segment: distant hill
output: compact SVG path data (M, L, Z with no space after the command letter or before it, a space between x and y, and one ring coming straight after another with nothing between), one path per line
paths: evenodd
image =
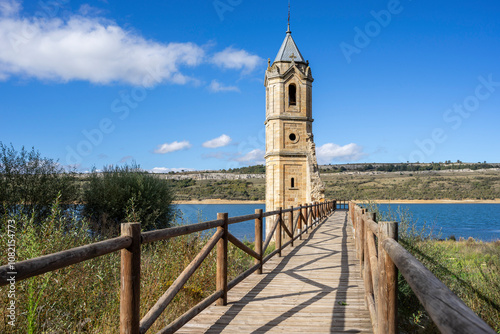
M355 163L339 164L319 165L320 172L325 173L356 172L367 172L371 171L390 172L409 172L428 171L451 170L476 170L483 169L500 168L500 163L489 163L485 162L471 163L466 163L459 161L455 162L447 161L446 162L428 163ZM200 171L178 172L177 173L171 172L167 174L171 175L186 175L214 173L247 174L265 174L265 165L255 165L252 166L230 169Z
M455 200L474 199L500 199L500 163L459 163L394 164L388 163L326 165L320 166L322 179L326 187L325 193L328 198L365 200L374 199L385 200L408 199L451 199ZM178 201L210 199L253 200L265 200L265 167L260 165L227 170L161 174L157 176L166 180L175 188Z

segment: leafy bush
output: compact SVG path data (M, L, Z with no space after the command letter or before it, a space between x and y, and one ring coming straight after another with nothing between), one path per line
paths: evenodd
M53 200L60 194L60 201L65 204L73 203L78 197L78 192L74 180L74 173L69 173L65 171L63 167L53 160L48 158L42 157L39 152L33 148L28 152L24 147L19 151L15 150L12 144L9 147L0 142L0 201L2 205L0 208L0 214L17 211L22 209L24 214L30 214L34 213L36 218L40 219L47 216L50 212L50 207Z
M84 204L83 215L90 220L94 230L101 232L108 231L112 233L116 233L120 224L126 220L140 222L143 230L148 230L169 227L173 214L172 202L174 198L172 189L165 180L160 179L153 175L141 170L139 166L135 164L131 166L126 165L122 167L116 166L105 167L103 171L99 172L94 169L88 178L84 189L83 198Z

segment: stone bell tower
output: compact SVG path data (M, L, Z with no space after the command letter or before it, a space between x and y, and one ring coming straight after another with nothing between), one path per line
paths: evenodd
M313 79L309 62L305 61L292 37L289 23L286 36L273 63L269 59L267 70L265 74L266 100L266 156L266 211L271 211L282 207L283 209L324 199L324 186L319 176L312 131L312 85ZM272 228L273 221L267 219L267 229Z

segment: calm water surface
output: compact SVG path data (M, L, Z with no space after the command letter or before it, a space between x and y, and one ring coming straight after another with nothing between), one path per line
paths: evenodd
M402 211L409 210L418 228L425 224L434 228L433 234L442 238L447 238L453 234L457 239L461 237L465 238L472 237L479 240L488 241L500 239L500 204L380 204L379 207L382 212L396 212L399 206ZM217 212L228 212L230 217L251 214L257 209L265 209L265 204L217 204L195 205L185 204L176 206L183 214L189 223L216 219ZM229 228L232 234L241 239L254 240L254 220L230 225Z
M425 223L425 225L434 228L433 234L437 234L441 232L441 238L447 238L453 234L457 239L461 237L465 238L472 237L479 240L488 241L496 240L500 239L500 204L379 204L379 207L382 212L394 211L401 210L408 210L419 228Z
M265 204L204 204L200 205L196 204L180 204L175 206L183 213L183 218L189 223L196 223L201 221L214 220L217 218L217 213L223 213L227 212L229 217L239 216L251 214L255 213L255 209L260 209L265 210ZM241 240L246 239L250 241L254 241L255 225L253 220L244 222L229 225L229 229L232 234ZM265 217L263 227L265 236Z

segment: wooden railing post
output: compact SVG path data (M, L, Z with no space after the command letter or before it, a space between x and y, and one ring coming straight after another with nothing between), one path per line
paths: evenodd
M319 202L317 202L317 223L318 225L321 218L321 203Z
M317 216L316 223L317 224L319 224L319 222L321 218L321 204L320 202L316 202L316 210L318 214Z
M228 213L218 213L216 218L224 221L223 226L216 227L218 231L223 230L224 233L217 243L217 259L216 290L218 291L222 290L223 294L216 302L216 306L223 306L227 305L227 261L228 239Z
M132 238L132 244L127 248L121 250L121 279L120 302L120 334L138 334L140 321L140 274L141 262L140 258L141 252L141 230L140 223L123 223L121 226L121 236L127 236Z
M319 222L319 206L318 202L315 202L315 224Z
M293 248L294 244L294 232L293 215L293 206L290 206L290 211L288 217L289 222L288 223L289 227L289 231L290 231L292 235L291 238L291 245Z
M359 258L360 262L361 274L363 277L364 271L363 272L364 267L364 259L365 239L365 224L366 226L365 219L365 214L366 210L362 208L361 212L360 221L359 232L360 240L359 238L360 248L360 256Z
M259 264L260 265L258 269L257 270L257 274L262 274L263 258L262 242L263 218L263 210L261 209L255 209L255 214L259 214L259 218L256 218L254 222L255 222L255 250L259 255L259 259L255 259L255 264Z
M396 266L388 255L386 254L385 258L386 282L387 286L388 318L388 329L387 334L394 334L398 332L397 311L397 304L398 282L398 270ZM398 222L390 222L385 225L387 238L391 238L398 241Z
M319 206L319 202L315 202L315 215L316 221L315 219L315 224L318 224L319 223L320 215Z
M370 219L374 221L376 220L376 214L371 212L367 212L364 229L365 229L365 253L364 257L365 261L364 275L365 291L365 295L372 322L373 330L375 334L379 334L377 314L378 288L378 276L374 276L373 272L377 270L375 261L373 261L375 268L372 268L372 258L376 258L377 254L374 245L374 238L373 233L369 226L368 221Z
M392 261L382 246L382 242L387 238L392 238L397 240L398 226L396 222L379 222L378 248L379 252L378 253L379 259L378 263L379 277L379 293L377 306L378 320L378 325L379 333L386 333L390 334L397 333L397 269Z
M378 281L379 277L372 274L373 272L377 270L376 264L372 262L371 258L377 258L376 248L374 247L375 243L373 233L369 226L367 226L366 231L367 235L365 240L367 249L369 249L368 254L370 255L367 257L365 257L365 263L369 263L370 278L372 282L372 287L371 289L375 299L375 303L378 299ZM368 218L376 222L376 213L368 212L367 214ZM371 246L368 244L370 242ZM373 268L371 267L373 263Z
M299 240L302 240L303 223L304 215L303 208L305 207L301 204L299 204L299 209L298 213L299 215L297 227L297 232L299 235Z
M350 205L350 216L352 224L354 229L356 229L356 225L354 215L354 205Z
M311 204L312 206L312 210L311 210L313 214L313 217L311 222L311 226L314 226L317 218L316 206L316 202L312 202Z
M360 213L361 209L358 207L357 207L354 214L355 214L356 227L355 228L356 235L355 238L356 240L355 244L356 248L356 255L359 260L360 258L360 247L361 249L360 240L360 225L361 227L360 218Z
M361 268L362 271L363 269L363 273L365 281L365 289L369 288L368 283L371 287L372 285L371 274L369 271L369 251L367 243L368 237L369 228L368 225L368 220L370 216L371 216L369 212L365 212L364 218L363 231L362 230L363 238L363 265Z
M311 204L310 203L306 203L305 216L305 230L307 234L309 233L310 221L309 222L310 218L309 209L311 206Z
M277 224L275 237L276 243L276 248L278 251L278 256L280 257L282 256L281 252L282 236L282 227L281 225L283 224L282 215L282 209L280 206L279 210L278 219L279 219L279 223Z

